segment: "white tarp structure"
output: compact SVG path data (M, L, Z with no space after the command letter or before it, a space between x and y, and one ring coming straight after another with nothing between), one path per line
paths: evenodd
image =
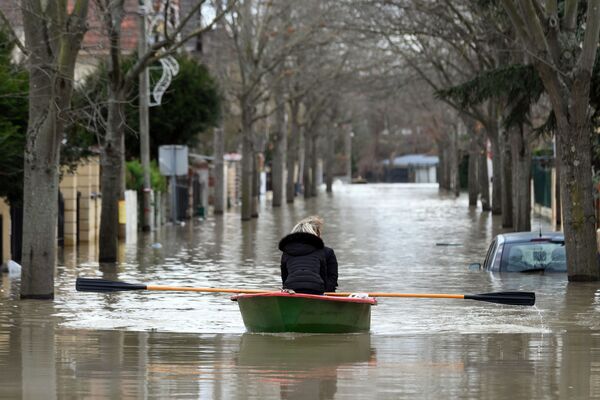
M439 163L439 159L437 156L433 156L421 154L410 154L408 155L400 156L393 159L390 164L390 160L384 160L383 165L390 170L396 169L401 170L405 170L407 174L400 174L406 176L406 182L423 183L437 183L437 167Z

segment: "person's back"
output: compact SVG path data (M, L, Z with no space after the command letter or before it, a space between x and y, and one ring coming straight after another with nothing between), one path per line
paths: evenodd
M279 244L279 249L283 252L281 260L281 276L284 289L291 289L298 293L321 294L326 291L333 292L337 286L337 262L335 254L331 248L326 247L320 237L322 221L319 217L310 217L299 222L294 228L291 233L282 239Z

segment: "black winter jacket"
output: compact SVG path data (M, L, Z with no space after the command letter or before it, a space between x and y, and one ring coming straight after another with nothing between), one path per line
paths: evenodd
M292 289L299 292L306 290L320 292L334 292L337 286L338 270L337 260L333 249L324 246L322 239L315 235L301 232L286 235L279 243L279 249L283 252L281 260L281 273L283 288Z

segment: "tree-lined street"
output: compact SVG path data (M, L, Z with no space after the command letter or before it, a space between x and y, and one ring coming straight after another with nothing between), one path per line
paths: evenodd
M216 378L226 355L208 361L210 389L199 383L191 398L342 398L354 392L394 397L453 397L594 398L595 299L600 278L600 205L599 74L600 3L589 0L305 0L0 0L0 266L0 366L16 363L16 385L0 382L0 396L29 397L30 388L49 384L55 397L141 397L151 397L184 393L182 380L174 378L172 390L150 385L146 374L161 373L163 361L181 374L177 357L156 355L150 349L164 332L216 334L200 344L183 335L181 341L238 354L230 377ZM216 294L81 293L72 286L79 276L183 287L272 289L271 297L323 294L323 290L289 293L286 257L304 257L305 246L315 246L317 265L299 263L302 279L329 282L333 259L339 261L340 292L432 294L436 301L387 299L373 309L373 323L366 341L343 338L336 342L357 347L356 357L329 364L318 354L314 365L275 388L259 363L274 363L274 372L288 376L288 368L250 349L286 346L274 339L263 343L241 333L250 329L243 309ZM57 353L76 364L87 358L66 342L88 329L93 340L134 340L135 356L117 344L106 349L109 361L92 366L91 375L106 367L123 372L129 356L140 358L130 393L122 380L115 391L106 391L107 379L96 394L91 379L81 385L59 366ZM439 302L439 293L482 293L497 299L504 291L536 298L536 309L510 308L510 302L484 305ZM309 235L298 254L277 243L310 214L326 219L322 238L317 225L291 233ZM449 368L449 373L434 374L436 383L422 392L420 366ZM495 235L534 231L522 249ZM53 326L46 342L26 329L40 326L37 317ZM529 367L522 376L509 367L479 368L507 361ZM251 393L220 388L227 382L241 387L259 377ZM31 365L42 363L53 371L46 383ZM305 353L332 342L319 337L304 347ZM304 301L330 305L331 296L300 298ZM350 365L351 380L338 379L341 365ZM265 315L275 309L290 319L289 307L261 308ZM194 358L188 366L195 380L201 367ZM44 348L46 360L39 360L29 348ZM103 328L122 333L121 339L99 333ZM391 378L383 371L389 363L400 378ZM532 266L506 272L511 262ZM415 364L398 363L395 357L413 358ZM358 303L363 301L344 298L336 305ZM162 333L136 336L128 331ZM359 363L369 365L361 378ZM411 340L420 354L408 351ZM590 351L580 355L578 342ZM570 373L584 369L583 379ZM468 349L478 341L476 356ZM242 371L249 365L257 376ZM562 266L551 274L551 263Z

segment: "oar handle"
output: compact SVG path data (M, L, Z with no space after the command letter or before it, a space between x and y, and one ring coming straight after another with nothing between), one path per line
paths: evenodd
M249 294L262 293L266 293L271 291L266 290L254 289L246 289L224 288L213 288L191 287L160 286L156 285L147 285L146 288L147 290L158 291L177 291L200 292L225 293Z
M460 299L464 299L466 295L458 294L426 294L399 293L370 292L366 294L370 297L385 297L408 298L443 298ZM343 292L334 292L330 293L325 293L326 295L333 296L346 297L351 295L355 293Z

